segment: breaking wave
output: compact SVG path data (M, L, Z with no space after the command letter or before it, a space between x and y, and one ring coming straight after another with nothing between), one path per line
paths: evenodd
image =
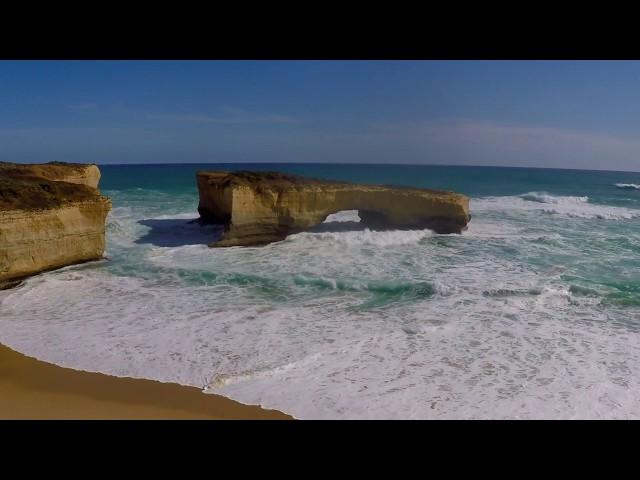
M324 222L324 223L339 222L360 222L361 220L358 213L358 210L344 210L333 214L328 215Z
M542 203L560 205L579 205L588 203L590 197L584 196L556 196L548 194L545 192L530 192L518 196L524 200Z
M591 203L588 196L559 196L551 195L545 192L529 192L524 194L513 196L487 197L472 199L470 203L471 212L506 211L526 211L557 215L573 218L614 220L631 219L640 217L640 210L623 207L597 204Z
M417 244L424 239L434 235L433 231L427 230L400 230L376 231L368 229L363 230L340 232L331 232L315 233L305 232L289 236L284 242L305 243L310 245L321 243L332 243L350 247L367 245L371 246L386 247L392 246Z
M438 235L428 230L380 231L361 229L299 233L263 248L209 249L206 245L215 231L195 224L197 196L178 197L149 190L113 191L114 206L107 223L109 261L70 267L30 278L16 289L0 292L0 340L24 353L71 368L192 385L251 404L280 409L299 418L638 418L640 407L640 339L640 321L640 233L635 222L585 222L590 219L618 220L640 217L640 210L593 203L603 196L577 187L572 197L534 191L516 195L472 198L470 228L461 235ZM337 229L359 220L355 211L342 211L328 217L326 223L343 222ZM542 188L534 185L516 191Z

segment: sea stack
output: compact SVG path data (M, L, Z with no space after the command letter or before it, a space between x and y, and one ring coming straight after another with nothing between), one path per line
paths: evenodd
M46 164L16 164L0 162L0 289L14 285L22 278L56 268L101 258L105 249L105 222L112 202L100 194L98 187L100 172L97 166L54 162Z
M202 223L224 224L226 230L221 240L209 245L216 247L239 246L257 246L283 240L290 234L301 232L321 223L331 214L344 210L358 210L362 223L373 229L430 229L438 233L459 233L465 229L470 218L468 197L454 192L319 180L273 172L241 172L198 172L199 205L198 209Z

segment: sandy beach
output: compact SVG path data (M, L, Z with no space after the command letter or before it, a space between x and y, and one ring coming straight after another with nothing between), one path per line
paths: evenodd
M203 393L197 388L140 379L122 378L64 368L28 357L0 344L0 419L291 419L291 417L275 410L266 410L256 406L244 405L221 396Z

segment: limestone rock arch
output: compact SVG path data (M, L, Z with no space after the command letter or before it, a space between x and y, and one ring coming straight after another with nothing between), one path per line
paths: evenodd
M273 172L243 172L197 172L197 180L200 201L198 209L202 223L216 223L225 225L224 237L210 246L220 247L231 246L255 246L283 240L287 235L304 231L323 222L328 215L344 210L358 210L363 224L374 229L416 229L429 228L438 233L460 233L470 220L468 197L458 193L425 189L394 187L319 180Z

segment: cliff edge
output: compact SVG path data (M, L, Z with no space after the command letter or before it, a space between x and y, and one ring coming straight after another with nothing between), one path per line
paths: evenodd
M43 271L101 258L105 248L105 221L111 206L110 200L99 193L98 186L101 171L94 165L67 164L58 162L47 164L16 164L0 162L0 288L11 286L17 280Z
M362 222L372 229L431 229L439 233L460 233L466 226L469 220L469 199L464 195L452 192L424 189L383 186L319 180L273 172L202 172L196 173L199 192L199 214L203 223L225 224L225 233L221 240L211 245L217 247L263 245L284 239L287 235L303 231L323 222L329 214L345 210L358 210Z

